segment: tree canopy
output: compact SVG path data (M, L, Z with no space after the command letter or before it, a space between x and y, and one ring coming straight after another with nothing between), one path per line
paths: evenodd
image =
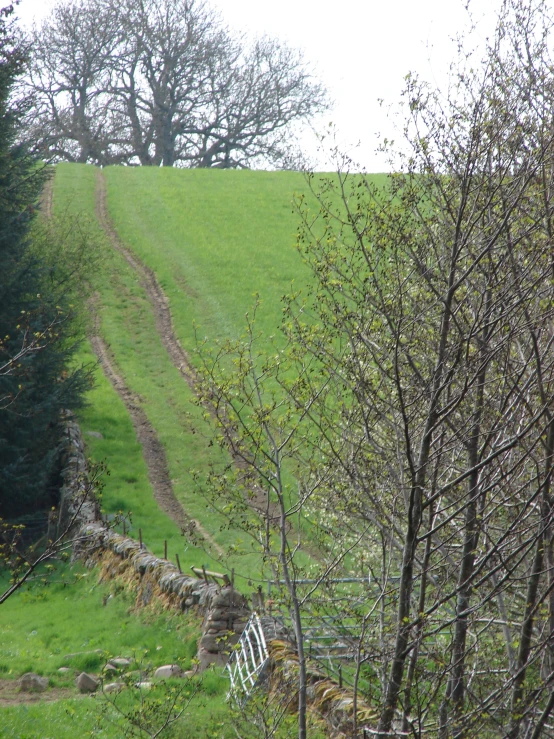
M262 163L286 167L294 155L294 125L307 121L329 106L325 88L314 79L300 53L267 36L251 41L228 30L214 11L200 0L125 0L121 4L104 0L74 0L58 5L31 35L32 63L27 82L36 102L27 133L45 158L107 165L117 163L163 166L216 167L247 167Z

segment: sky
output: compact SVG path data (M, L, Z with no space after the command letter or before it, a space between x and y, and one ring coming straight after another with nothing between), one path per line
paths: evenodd
M332 167L327 152L331 140L361 167L372 173L388 169L384 156L377 152L379 137L398 138L393 112L400 99L404 78L408 72L415 72L435 86L445 86L448 67L455 55L455 36L467 27L468 15L462 0L330 0L326 3L322 0L211 0L209 4L218 9L229 27L255 35L271 35L302 51L315 74L328 90L335 106L314 123L314 130L303 135L302 146L319 170ZM491 32L497 0L470 0L470 9L478 23L477 44ZM54 5L55 0L21 0L17 12L24 25L40 18Z

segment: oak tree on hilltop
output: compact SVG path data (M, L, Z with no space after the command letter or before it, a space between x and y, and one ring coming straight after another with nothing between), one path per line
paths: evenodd
M265 37L252 42L228 30L216 13L200 0L126 0L120 4L105 0L73 0L57 6L32 34L33 61L27 83L35 101L35 111L28 132L45 158L101 164L121 163L160 166L215 167L249 167L261 163L279 166L290 160L295 128L329 106L324 88L314 79L300 53L275 40Z

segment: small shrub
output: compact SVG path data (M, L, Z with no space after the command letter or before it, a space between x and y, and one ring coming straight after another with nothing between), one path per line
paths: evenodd
M77 655L71 659L71 666L79 670L87 672L92 672L100 669L106 662L104 655L96 653L89 653L87 654Z

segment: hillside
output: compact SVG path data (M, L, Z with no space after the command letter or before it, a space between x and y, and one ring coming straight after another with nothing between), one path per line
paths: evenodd
M141 527L145 541L155 549L167 538L171 546L175 540L150 508L154 496L144 489L148 476L138 460L131 463L127 455L128 443L120 444L119 423L125 424L123 417L113 418L119 403L113 399L105 379L106 370L129 407L141 408L134 427L151 424L166 457L167 473L160 486L178 499L189 517L198 521L221 548L232 542L232 533L220 530L222 521L207 511L201 496L202 480L192 478L192 471L205 472L210 464L223 462L220 454L206 444L210 431L195 404L186 373L179 370L188 362L195 362L196 331L201 338L217 339L240 336L244 329L245 313L253 307L256 292L263 296L257 324L267 337L275 334L281 320L281 297L308 274L294 246L297 221L292 204L293 193L307 189L303 177L296 173L281 173L115 168L98 171L90 167L59 165L55 179L54 208L68 207L99 229L104 245L104 268L97 284L92 334L99 334L102 344L94 343L96 351L107 357L90 397L91 405L82 418L91 452L96 460L107 458L111 473L105 484L104 503L109 510L132 510L135 530ZM163 293L156 308L151 287L145 283L145 271L152 270ZM166 301L175 335L160 316ZM95 198L105 184L107 197L98 210ZM241 570L248 578L250 565L241 559Z
M309 193L304 177L296 173L281 173L114 168L99 171L89 166L58 165L49 207L52 214L76 217L92 234L101 259L90 303L82 308L88 316L88 339L78 361L96 362L95 383L80 421L91 458L108 466L102 504L107 513L131 512L130 535L141 536L151 550L161 555L166 542L170 560L178 553L183 570L202 565L212 569L235 569L236 587L245 588L260 575L261 560L239 532L228 529L202 496L203 479L211 465L227 464L225 456L209 444L210 425L194 402L193 387L196 335L214 340L240 336L257 292L263 297L257 323L267 337L276 333L281 317L281 296L307 277L308 272L294 246L297 218L292 201L294 193ZM118 614L98 607L99 599L106 599L106 587L79 594L94 572L73 584L71 573L65 571L63 589L50 587L44 598L36 585L30 597L13 598L3 611L11 625L0 643L0 660L9 679L29 669L41 671L62 687L59 704L37 704L27 721L29 737L40 737L42 714L61 728L65 702L71 694L71 681L56 676L65 652L86 652L91 646L115 653L118 641L128 652L131 643L113 638L114 618L124 619L125 603L118 604ZM84 633L74 633L61 611L68 596L82 599L85 610L94 610L94 624L83 625ZM24 642L37 630L41 646L31 654L23 648L14 663L13 643ZM59 644L52 652L52 637L29 625L41 623L47 602L52 602L47 621ZM5 718L14 738L21 729L21 708L10 708ZM177 658L179 644L172 642L157 655L157 663ZM173 630L161 621L149 624L153 640L167 642L162 632ZM186 627L182 635L186 655L196 632ZM193 526L196 536L182 538L181 529ZM133 643L133 651L153 648ZM23 607L26 619L17 615ZM228 556L229 546L237 553Z

